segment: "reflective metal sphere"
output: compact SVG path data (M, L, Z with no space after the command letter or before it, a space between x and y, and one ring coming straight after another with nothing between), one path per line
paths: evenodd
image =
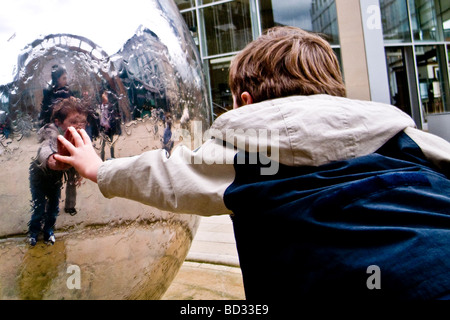
M13 1L1 10L0 20L0 191L0 299L158 299L163 295L186 257L199 222L198 217L165 212L125 199L105 199L95 184L85 180L76 188L70 188L63 177L55 230L56 242L53 246L45 245L40 234L36 247L29 246L26 236L31 215L36 205L32 198L30 164L36 157L39 148L38 133L43 126L53 122L51 114L58 99L71 96L81 99L90 110L85 126L102 158L107 159L136 155L149 150L164 148L169 152L180 142L178 130L193 130L192 122L201 123L204 131L210 124L210 108L199 56L191 35L172 0L112 1Z

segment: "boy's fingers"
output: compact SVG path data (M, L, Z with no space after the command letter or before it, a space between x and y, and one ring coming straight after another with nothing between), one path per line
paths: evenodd
M54 156L56 160L57 160L66 164L71 165L72 159L72 158L68 156L64 156L57 154L54 155Z
M83 145L84 143L84 142L77 130L73 127L69 127L68 129L70 132L72 136L73 140L73 144L75 147L79 147ZM69 149L68 149L69 151L71 150ZM71 153L72 155L72 152Z
M78 130L85 145L87 145L91 144L91 140L88 134L87 133L84 129L79 129L81 130Z
M58 139L69 152L72 155L75 150L76 149L74 145L61 135L60 136L59 134Z

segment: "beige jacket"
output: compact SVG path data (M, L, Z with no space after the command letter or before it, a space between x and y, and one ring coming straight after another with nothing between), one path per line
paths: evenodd
M177 147L169 158L164 150L150 151L137 156L106 161L100 168L98 175L98 186L106 198L122 197L138 201L167 211L205 215L230 214L223 201L224 192L236 177L232 162L239 149L250 151L264 151L276 162L292 166L318 166L334 161L349 159L373 153L395 135L403 130L417 143L428 159L440 168L450 168L450 143L438 137L417 129L412 119L396 107L384 104L323 95L314 96L295 96L271 100L242 107L228 112L219 117L213 124L210 131L212 137L203 144L198 150L192 151L183 146Z

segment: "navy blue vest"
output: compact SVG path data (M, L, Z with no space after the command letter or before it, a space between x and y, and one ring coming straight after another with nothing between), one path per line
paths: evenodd
M226 191L224 197L225 204L233 213L232 217L236 241L247 299L375 299L436 299L450 294L450 180L425 159L420 149L406 134L400 133L373 154L345 161L339 161L317 167L293 167L280 165L277 175L260 175L262 164L238 164L238 157L249 157L244 153L238 153L235 159L236 178Z

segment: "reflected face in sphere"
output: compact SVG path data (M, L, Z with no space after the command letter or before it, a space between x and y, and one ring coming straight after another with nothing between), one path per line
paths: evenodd
M67 86L68 84L68 77L66 73L65 73L59 78L58 79L57 84L57 88L61 88Z
M76 129L84 129L86 128L87 120L87 115L76 112L70 112L67 116L62 122L57 119L55 119L55 124L60 128L62 132L64 132L71 126L72 126Z
M70 126L85 128L99 157L103 160L128 157L165 148L169 153L182 144L192 150L198 147L196 138L210 127L211 111L199 54L190 32L173 0L90 1L88 6L84 1L59 1L56 7L32 0L15 1L0 11L0 160L0 180L8 183L0 183L0 299L160 299L168 287L185 259L199 224L198 216L177 214L121 198L106 199L94 182L86 181L79 183L75 170L47 170L46 161L57 149L55 124L63 132ZM37 227L49 221L49 198L56 222L53 229L56 241L53 246L46 246L44 230L37 236L37 245L29 247L27 240L31 215L39 209ZM87 113L71 112L65 117L53 117L57 102L66 99L79 99Z

